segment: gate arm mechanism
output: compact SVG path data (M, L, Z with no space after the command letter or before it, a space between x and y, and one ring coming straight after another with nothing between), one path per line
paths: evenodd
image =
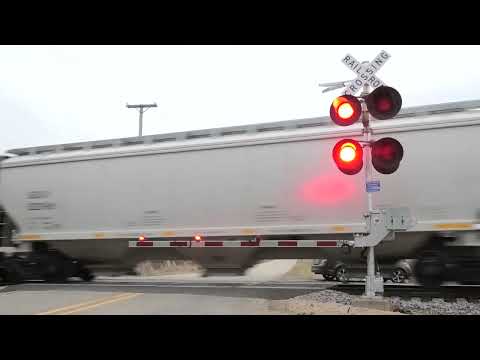
M389 208L387 209L375 209L364 215L367 228L367 233L363 234L354 234L354 247L369 247L378 245L382 240L393 240L395 232L401 231L405 231L414 226L415 221L411 216L408 208Z

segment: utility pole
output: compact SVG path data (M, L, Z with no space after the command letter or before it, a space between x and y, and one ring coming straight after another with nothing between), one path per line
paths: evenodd
M150 104L145 104L129 105L127 102L127 108L134 108L139 109L139 136L142 136L143 122L143 113L147 111L148 109L153 107L157 107L157 105L156 103Z

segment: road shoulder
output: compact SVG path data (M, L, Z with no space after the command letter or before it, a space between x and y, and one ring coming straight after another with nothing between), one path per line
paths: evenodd
M288 300L274 300L270 301L269 308L272 311L278 312L278 311L294 315L403 315L401 313L372 309L355 307L351 306L332 303L322 303L301 299L297 299L293 298Z

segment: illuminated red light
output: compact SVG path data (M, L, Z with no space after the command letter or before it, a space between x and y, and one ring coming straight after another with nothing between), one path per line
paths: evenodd
M145 239L145 237L143 236L139 236L138 239L140 241L144 241Z
M346 162L350 162L354 160L356 156L356 147L353 143L349 143L349 142L342 145L340 150L340 154L339 156L342 161Z
M351 139L343 139L336 143L333 149L332 154L334 160L339 170L348 175L353 175L357 173L362 169L363 165L363 149L361 145L358 141Z
M203 238L199 235L195 235L194 238L196 241L201 241L202 239Z
M344 95L334 99L330 108L330 116L333 121L338 125L343 126L348 126L353 124L358 121L361 115L362 111L361 104L359 100L355 97L350 95Z
M338 108L338 114L340 118L344 119L348 119L352 117L354 113L354 110L351 104L349 103L342 103Z

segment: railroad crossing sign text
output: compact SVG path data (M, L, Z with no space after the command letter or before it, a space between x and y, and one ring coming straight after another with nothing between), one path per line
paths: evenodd
M369 63L367 62L361 63L355 59L352 55L348 54L341 61L349 68L358 75L357 78L348 84L345 91L349 95L354 95L360 90L361 90L364 84L367 84L374 88L376 88L383 85L383 81L374 74L385 64L385 63L391 56L385 51L381 51L373 61Z

